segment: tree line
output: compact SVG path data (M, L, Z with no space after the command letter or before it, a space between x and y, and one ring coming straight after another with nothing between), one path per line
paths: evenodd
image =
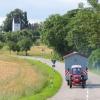
M42 33L42 39L43 43L44 43L55 50L57 54L58 54L62 57L68 53L75 51L79 52L82 54L86 55L88 58L89 65L87 65L91 68L100 68L100 5L99 0L87 0L91 7L85 8L84 9L84 4L82 3L79 4L79 8L77 9L72 10L67 12L66 14L62 15L57 14L49 16L44 22L42 26L42 30L41 35Z
M17 52L17 54L21 51L25 51L26 56L27 55L27 51L30 50L30 49L36 41L36 40L40 38L39 25L40 24L36 23L32 24L28 22L27 16L27 12L25 12L20 9L16 9L12 11L6 15L6 19L5 20L0 28L0 49L1 49L5 46L7 46L10 52L13 51L13 52ZM16 22L17 21L20 22L21 26L21 31L13 32L12 31L12 23L14 17Z
M66 54L70 52L75 51L79 52L89 57L91 54L91 53L94 55L92 52L96 50L96 55L98 54L100 47L100 5L98 0L88 0L89 4L90 2L91 7L85 8L84 9L84 4L82 3L79 4L79 8L67 12L66 14L62 15L57 14L49 16L44 22L38 25L38 24L33 25L29 23L27 17L27 13L20 10L21 9L16 9L8 14L3 26L2 25L2 30L6 32L0 32L0 48L4 47L2 46L4 45L8 45L10 51L16 51L17 53L20 51L25 51L27 56L27 52L36 40L37 40L38 36L41 37L41 42L45 44L49 47L53 48L56 54L61 56L62 57ZM14 17L18 17L18 15L21 19L22 24L21 27L22 31L16 32L14 33L8 31L11 31L12 24L11 24L13 16ZM99 60L98 62L100 62Z
M98 0L88 0L89 4L90 2L91 7L86 8L81 4L78 9L73 10L69 11L65 14L61 16L62 15L57 14L49 16L50 17L45 20L42 27L42 33L41 31L42 37L42 41L47 45L53 48L59 55L63 56L69 52L73 51L77 51L88 56L90 55L92 51L100 48L100 14L100 5Z
M29 29L33 30L37 28L38 27L38 23L34 23L34 24L29 23L27 16L27 12L25 11L20 10L22 9L14 9L14 10L7 14L6 17L6 18L3 23L0 27L0 31L7 32L11 32L12 30L12 22L14 17L15 22L22 24L21 25L21 30L25 29Z
M6 32L2 33L4 32L0 33L0 49L4 47L2 46L6 46L4 45L8 46L8 48L11 54L11 51L16 52L17 52L17 54L21 51L25 51L26 57L27 55L27 51L30 50L30 49L36 41L38 38L40 34L38 32L26 29L16 32Z

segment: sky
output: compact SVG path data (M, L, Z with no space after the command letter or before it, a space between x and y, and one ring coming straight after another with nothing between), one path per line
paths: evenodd
M6 14L15 9L18 8L24 11L28 11L27 12L29 22L33 23L43 21L47 18L52 14L59 14L63 15L63 14L67 13L67 11L78 8L78 4L81 2L83 2L86 7L88 6L87 0L0 0L0 25L1 25L3 21L6 17Z

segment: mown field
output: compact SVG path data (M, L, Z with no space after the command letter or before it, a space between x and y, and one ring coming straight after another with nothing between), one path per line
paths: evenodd
M59 74L59 73L53 71L52 68L51 68L46 65L41 63L41 62L29 60L21 59L19 59L10 55L6 54L4 54L0 53L0 100L41 100L45 100L53 95L57 92L61 85L62 80ZM41 95L42 95L42 99L41 99Z

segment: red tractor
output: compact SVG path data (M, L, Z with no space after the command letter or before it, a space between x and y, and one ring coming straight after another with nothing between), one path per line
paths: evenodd
M83 89L84 87L85 89L87 77L87 68L85 69L83 68L79 65L72 65L71 69L69 71L69 85L71 89L73 87L71 86L81 85Z

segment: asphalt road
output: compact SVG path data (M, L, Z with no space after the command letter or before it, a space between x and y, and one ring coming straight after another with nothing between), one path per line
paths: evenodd
M58 62L56 62L56 65L55 70L57 70L61 75L63 79L63 81L62 85L60 89L56 95L48 99L49 100L100 100L100 76L97 75L89 72L88 74L89 76L89 80L87 81L87 85L85 89L84 89L80 87L74 87L71 89L70 89L65 80L64 71L64 63ZM34 57L22 57L25 58L38 60L49 65L50 66L52 66L52 62L50 60L42 58Z

